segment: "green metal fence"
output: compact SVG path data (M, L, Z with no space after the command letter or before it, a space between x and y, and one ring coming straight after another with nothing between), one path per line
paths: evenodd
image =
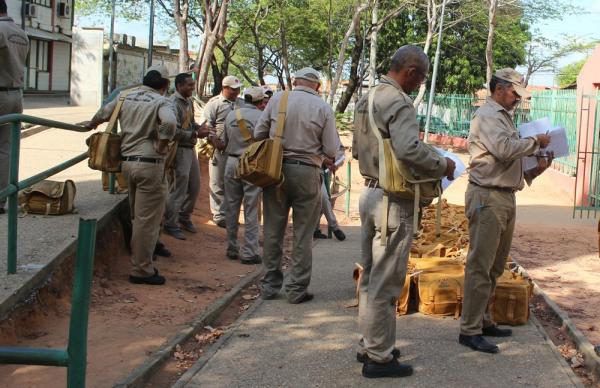
M533 92L532 98L522 102L515 113L515 122L518 124L548 116L553 125L562 126L566 129L571 153L569 157L555 159L554 167L569 175L574 176L576 168L577 126L577 99L575 90L551 90L545 91ZM471 117L478 107L485 101L471 95L435 95L429 132L434 133L466 138L468 134ZM422 131L425 127L426 104L422 103L417 109L417 118ZM422 101L427 101L426 95Z
M80 219L74 281L72 295L68 345L66 349L31 348L17 347L0 347L0 364L17 364L54 366L67 367L67 388L85 388L86 376L87 352L87 337L90 297L90 292L92 283L93 267L97 221Z

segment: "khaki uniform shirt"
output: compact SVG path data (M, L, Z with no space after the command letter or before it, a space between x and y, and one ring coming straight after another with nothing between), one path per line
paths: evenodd
M175 91L175 92L170 98L170 99L174 106L177 120L177 129L173 140L179 141L179 146L191 148L197 143L197 139L191 137L197 125L195 121L193 103L191 99L183 97L179 92ZM182 127L189 114L191 116L187 128Z
M251 143L245 140L237 121L235 110L228 114L227 118L226 118L224 130L221 139L226 143L226 153L233 156L240 156ZM260 117L262 112L256 107L250 104L246 104L245 108L241 108L240 112L250 134L252 135L256 124Z
M335 125L335 118L331 107L311 88L301 86L293 89L289 94L287 110L283 132L283 157L301 161L321 167L325 157L334 158L340 148L340 140ZM254 131L254 137L259 140L275 136L279 106L283 92L278 92L270 99L257 124Z
M520 139L517 129L513 121L513 117L500 105L489 96L484 104L476 111L471 122L468 140L468 148L470 156L469 171L469 181L480 186L504 188L520 190L524 187L524 173L522 165L522 157L534 154L540 148L535 138Z
M155 89L146 86L142 86L127 95L120 111L119 122L122 134L121 150L122 156L137 156L164 159L164 155L157 153L154 147L155 140L170 140L174 137L177 125L177 120L172 102L166 97L158 93ZM100 109L93 118L108 121L120 97L121 92L118 97Z
M389 77L383 76L376 90L373 104L374 120L383 138L391 138L393 151L396 157L417 172L424 173L431 177L442 177L447 167L447 163L444 157L422 143L419 138L419 126L416 119L416 112L411 99L396 81ZM362 176L366 179L379 180L379 143L369 124L368 101L368 93L358 101L355 110L355 127L352 150L354 158L359 160L359 168Z
M8 17L0 17L0 87L11 88L23 88L24 84L24 78L25 62L27 57L29 42L27 35L19 26L15 24L12 18Z
M216 129L216 135L220 138L224 129L224 124L227 116L234 108L243 105L238 101L230 101L221 94L219 94L209 100L204 109L204 119L208 125Z

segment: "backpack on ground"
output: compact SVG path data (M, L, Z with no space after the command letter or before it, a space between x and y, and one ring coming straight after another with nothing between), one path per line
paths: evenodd
M19 194L19 204L24 212L29 213L47 215L60 215L74 212L74 200L76 192L76 186L72 180L67 180L63 182L44 180L25 189Z
M532 296L533 288L531 281L519 273L506 270L500 278L498 278L495 293L490 308L493 320L499 324L518 325L527 323L530 313L529 307L530 297Z
M418 275L417 283L419 302L419 312L428 315L454 316L456 320L461 314L464 291L464 267L461 265L444 265L424 271Z
M282 174L283 148L282 144L284 124L285 121L289 91L284 91L280 100L275 137L254 142L246 148L240 157L238 166L236 172L236 177L263 188L280 183L283 178Z

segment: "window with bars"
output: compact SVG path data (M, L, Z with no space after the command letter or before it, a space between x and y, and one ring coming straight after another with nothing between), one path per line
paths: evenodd
M29 0L29 3L38 5L47 7L51 7L51 0Z

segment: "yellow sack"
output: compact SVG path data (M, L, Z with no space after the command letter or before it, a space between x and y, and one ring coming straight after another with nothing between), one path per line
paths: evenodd
M502 276L498 279L495 293L490 308L493 320L499 324L518 325L527 323L530 314L529 305L530 297L532 296L533 288L531 281L520 274L505 270Z
M71 180L67 180L63 182L44 180L25 189L20 193L18 198L19 204L24 212L36 214L51 215L60 215L74 212L74 200L76 192L75 183Z
M279 183L283 180L282 173L283 151L282 141L283 131L286 114L289 91L284 91L280 101L275 137L255 142L246 148L240 157L238 166L236 172L236 177L263 188Z
M419 311L424 314L431 315L453 316L456 320L461 313L464 290L464 268L458 264L453 266L444 266L425 271L418 275L418 281Z

